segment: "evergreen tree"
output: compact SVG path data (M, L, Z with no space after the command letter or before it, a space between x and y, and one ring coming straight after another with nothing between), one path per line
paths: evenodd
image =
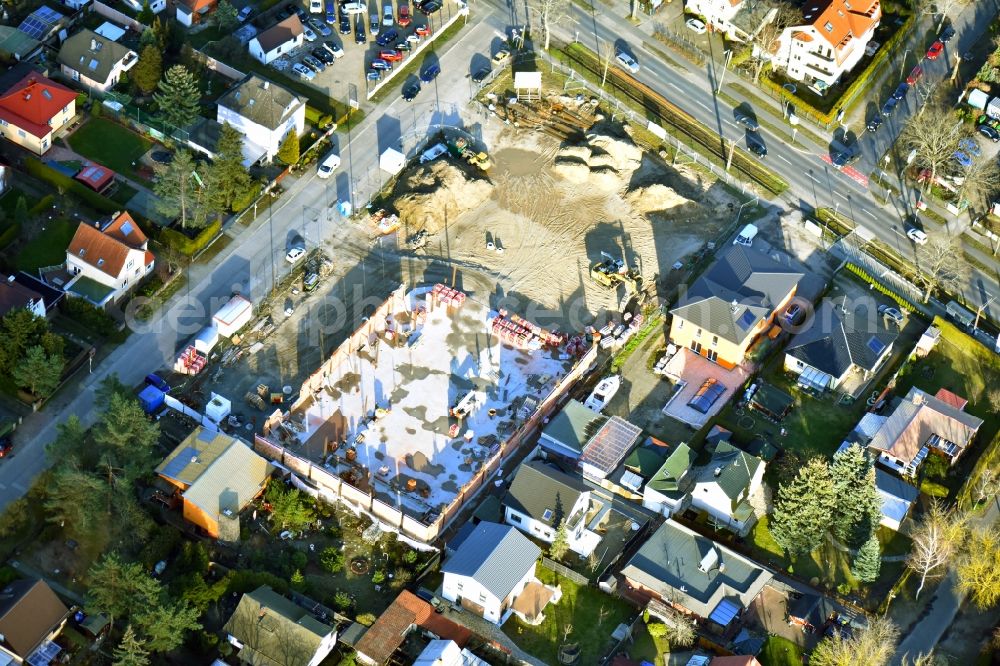
M114 659L113 666L147 666L149 663L149 652L146 648L146 642L138 637L135 633L131 625L128 625L124 633L122 639L118 646L113 651Z
M296 132L292 130L283 141L277 154L278 159L288 165L292 165L297 164L300 158L300 144L298 136Z
M189 70L182 65L175 65L167 70L157 86L158 92L154 94L154 98L159 108L159 115L166 122L178 128L185 128L194 122L198 117L201 94L199 88L198 80Z
M200 629L201 625L197 620L200 612L186 602L172 603L163 603L159 599L155 602L135 609L135 621L148 641L148 649L153 652L169 652L184 644L185 634L189 631Z
M149 1L144 2L141 10L137 16L137 21L142 24L148 26L155 19L155 15L150 6Z
M159 582L146 573L140 564L125 562L115 553L111 553L92 566L89 572L90 582L87 594L87 604L92 611L102 613L108 617L112 628L116 620L129 618L138 611L158 607L162 590Z
M229 0L221 0L218 4L213 17L216 25L223 34L228 34L237 28L239 24L238 16L238 12Z
M50 355L40 346L36 345L28 349L26 354L15 367L13 377L17 386L27 391L37 398L45 398L52 394L58 386L61 378L64 365L64 361L61 356Z
M835 456L831 470L836 501L831 527L834 536L852 548L857 548L864 544L873 536L879 525L881 514L881 502L875 484L875 471L872 461L861 446L854 444L843 452Z
M304 531L308 526L315 521L315 514L311 507L307 506L301 493L298 489L284 489L281 484L274 484L269 487L266 493L267 500L271 505L271 511L270 520L276 529L297 532Z
M247 170L243 165L243 147L244 137L241 132L227 123L224 123L216 147L216 156L206 174L207 203L214 211L221 212L231 210L234 200L254 184Z
M154 184L154 191L157 196L156 209L167 218L180 218L182 228L199 228L205 225L207 221L206 211L200 204L200 188L198 180L201 176L198 172L197 166L190 152L178 149L169 165L157 167L157 178Z
M564 521L557 528L554 539L550 545L549 550L549 554L553 559L560 560L564 557L569 550L569 545L568 532Z
M148 44L142 47L138 62L132 72L132 81L143 95L149 94L156 90L162 75L162 57L160 49L153 44ZM147 30L144 34L151 32Z
M809 460L792 481L779 486L770 522L770 532L777 543L792 557L810 552L822 543L834 511L836 501L830 469L826 461L819 457Z
M50 460L57 461L62 465L82 462L89 447L86 446L87 430L76 415L71 415L65 422L57 424L57 436L46 447L46 454Z
M872 583L878 578L881 564L881 551L879 542L877 538L873 536L858 550L851 567L852 574L860 581L866 583Z
M44 503L47 520L52 524L65 526L75 534L89 534L107 519L106 507L109 490L103 479L70 465L61 465L55 469L49 482Z
M150 469L155 461L153 451L159 437L159 425L147 418L137 400L116 394L112 396L110 402L93 430L93 441L101 453L100 465L112 486L116 485L115 480L120 479L125 482L124 487Z

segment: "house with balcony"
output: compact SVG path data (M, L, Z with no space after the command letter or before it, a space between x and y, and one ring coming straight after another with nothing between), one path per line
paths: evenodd
M728 369L741 365L751 345L771 327L777 314L789 304L803 275L797 270L785 265L756 249L740 245L731 245L721 251L714 262L689 288L671 312L670 341Z
M724 34L728 40L747 42L765 25L773 20L777 10L770 4L761 0L686 0L685 5L685 12L701 16L713 30Z
M867 47L880 23L882 14L879 0L809 0L802 8L804 24L787 27L778 38L772 61L774 67L783 68L789 78L803 81L821 91L837 83L843 74L852 70L864 56Z
M565 526L570 549L585 557L589 555L601 538L586 529L586 518L590 503L591 489L579 479L564 473L550 465L538 460L521 464L503 502L505 522L538 539L551 544L561 526Z
M749 501L750 497L760 491L765 467L763 460L747 453L722 440L718 443L709 463L697 471L691 491L691 507L706 512L717 525L730 529L740 535L746 535L756 522L756 515Z
M0 96L0 133L8 140L38 155L43 155L51 147L54 135L74 118L77 93L26 67L27 73Z
M63 75L91 90L106 92L113 88L120 80L122 75L133 68L138 63L138 53L109 38L87 29L83 29L66 39L59 50L58 59Z
M118 300L136 286L154 267L155 257L148 247L148 239L128 212L120 212L104 225L81 222L66 251L66 270L71 277L63 289L69 294L85 298L96 306L101 307Z

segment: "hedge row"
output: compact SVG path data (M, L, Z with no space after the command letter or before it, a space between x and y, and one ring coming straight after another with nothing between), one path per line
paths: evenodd
M890 298L901 307L909 311L914 311L918 309L906 299L900 296L883 285L861 268L852 263L848 262L845 267L866 282L872 285L876 290Z
M33 206L29 210L29 215L38 215L50 208L54 205L55 199L54 195L49 194L44 196Z
M805 108L820 121L825 124L832 122L846 101L849 109L853 104L861 89L874 82L877 76L877 71L895 51L900 42L908 36L913 28L916 18L912 13L887 42L882 45L866 68L857 75L829 112L824 112L812 106L801 98L790 92L774 81L766 77L761 77L762 83L778 94L785 100L798 107Z
M159 240L166 245L187 256L191 256L203 249L219 234L223 222L218 218L208 225L192 238L175 229L167 228L162 229Z
M21 230L20 224L13 222L2 232L0 232L0 249L5 248L12 243L15 239L19 237Z

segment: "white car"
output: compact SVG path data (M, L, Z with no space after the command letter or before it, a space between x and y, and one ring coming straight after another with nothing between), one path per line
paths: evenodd
M305 249L301 247L292 247L286 254L285 258L287 262L293 264L300 259L305 255Z
M324 48L327 50L337 59L344 57L345 54L343 48L335 43L331 42L324 43Z
M390 27L394 25L394 14L392 5L389 4L384 7L383 14L383 19L382 23L384 27L385 26Z
M906 230L906 236L915 243L921 245L928 243L928 238L925 232L920 229L913 227Z
M309 42L313 42L317 40L317 36L315 32L307 25L303 25L302 27L304 39Z
M335 153L330 153L318 166L317 174L319 178L324 179L329 178L332 173L341 165L341 158Z
M301 78L305 80L310 81L314 79L316 74L309 68L301 63L296 63L292 66L292 70Z
M637 61L629 54L623 51L619 51L616 56L616 59L623 68L634 74L639 72L640 67Z
M367 6L365 3L357 2L348 2L348 3L341 5L341 12L347 16L358 14L367 13Z
M697 18L690 18L684 23L688 28L697 34L704 34L707 30L705 23L701 20Z

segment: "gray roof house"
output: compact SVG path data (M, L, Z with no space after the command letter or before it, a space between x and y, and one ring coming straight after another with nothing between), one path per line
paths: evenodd
M621 573L628 585L661 601L668 603L723 626L728 626L732 620L746 609L773 577L773 573L762 566L671 520L667 520L653 534L624 567Z
M893 344L898 335L898 329L888 327L885 320L865 304L845 313L838 304L825 300L817 309L813 318L807 324L808 328L796 334L786 348L785 368L799 376L799 383L820 390L837 388L853 373L862 381L867 381L891 355Z
M218 98L216 120L221 125L227 123L240 131L244 136L244 163L248 165L264 158L271 159L277 154L281 144L291 131L301 136L305 123L305 100L289 90L255 74L251 74Z
M84 29L66 39L59 51L58 58L63 74L75 81L91 89L106 92L119 82L121 75L134 67L138 61L138 54L126 46L90 30Z
M735 447L726 441L718 442L709 464L699 469L692 491L692 506L696 509L705 511L719 522L743 534L756 522L755 512L748 498L760 487L765 466L762 460Z
M875 482L877 491L881 501L881 515L880 524L894 530L898 531L902 522L906 517L919 495L918 489L900 478L876 466L875 471Z
M581 456L586 445L608 418L584 406L581 402L571 399L556 415L552 417L543 430L539 443L543 448L552 453L562 456L577 459Z
M534 461L521 464L503 502L505 508L523 515L550 527L557 527L564 519L571 528L583 516L572 514L573 510L590 492L589 487L580 480L542 462ZM588 506L584 505L584 514Z

